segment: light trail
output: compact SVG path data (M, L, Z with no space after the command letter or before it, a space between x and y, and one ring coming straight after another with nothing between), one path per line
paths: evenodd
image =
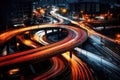
M34 42L28 39L23 39L25 38L21 35L23 34L19 35L17 35L17 37L20 41L24 41L21 43L25 43L24 44L33 48L37 48L39 45L34 43Z
M50 25L44 25L36 26L28 27L21 29L16 30L11 32L12 31L4 33L0 35L0 37L7 33L6 37L5 35L3 39L5 39L11 37L12 36L8 36L13 34L14 35L24 31L29 30L41 28L41 29L44 28L48 28L52 26L54 27L58 26L56 27L60 26L60 28L64 28L68 30L69 32L69 36L68 34L67 38L63 39L63 40L53 44L47 46L41 47L43 48L38 48L26 51L21 52L14 54L13 54L6 56L0 57L0 66L6 66L12 64L18 63L31 60L39 58L40 60L44 60L45 58L49 58L53 56L58 55L58 53L65 51L71 48L75 48L73 47L77 46L82 43L86 40L86 36L87 36L86 32L78 28L72 26L62 25L52 24L48 24ZM5 41L3 43L7 41L3 40ZM9 35L7 34L10 33ZM32 54L29 54L30 53Z
M94 79L91 72L84 62L82 61L77 57L73 54L72 53L72 58L69 57L70 53L68 52L61 54L70 62L72 70L72 75L71 80L94 80Z
M106 36L103 35L97 32L96 32L88 26L83 22L80 22L80 23L70 19L66 17L64 17L56 13L55 9L54 11L51 11L51 14L55 16L57 16L57 18L62 18L62 19L70 21L72 23L77 25L86 30L87 30L88 34L91 35L96 35L104 39L106 39L112 42L119 44L119 41L117 40L115 40Z
M53 64L53 65L51 69L41 75L38 76L33 79L34 80L47 80L53 77L63 71L67 65L65 67L65 63L58 57L54 57L52 58Z
M62 60L61 58L57 57L53 57L49 60L53 63L53 65L49 70L42 74L34 78L33 80L47 80L53 77L61 72L62 72L67 68L68 64L67 62ZM38 45L32 41L30 40L29 39L30 43L31 44L27 44L25 43L26 39L23 38L23 37L24 33L23 35L18 35L20 36L16 38L20 39L21 42L24 42L22 43L30 47L34 48L38 48L40 46ZM44 35L46 34L42 31L38 31L37 35L38 33L41 34L42 34L41 37L42 38L44 33ZM41 40L42 40L42 39L41 38ZM45 42L44 41L44 43L45 43Z
M77 47L73 49L79 52L79 53L84 55L90 58L90 60L98 62L101 64L101 59L102 61L102 65L106 65L111 67L117 70L119 70L119 68L115 65L108 61L103 58L101 58L101 56L96 55L90 52L84 50Z
M45 42L42 38L44 34L45 35L45 32L43 30L41 30L35 33L33 37L33 39L42 44L46 44L47 45L48 43ZM40 35L39 34L40 34ZM39 35L39 36L38 35Z
M51 24L52 25L48 24L50 25L42 25L38 26L38 25L25 28L24 28L17 30L12 30L14 31L4 33L0 35L0 38L1 42L0 44L2 44L9 40L11 38L17 34L22 32L24 31L37 29L48 28L52 26L60 26L60 28L64 28L68 30L69 34L68 34L67 38L66 38L63 40L53 44L48 45L48 46L43 48L42 50L42 48L38 48L31 50L23 52L21 52L19 53L6 56L0 57L0 66L6 66L11 64L18 63L31 60L39 58L42 60L42 59L49 58L58 54L63 54L60 52L63 52L67 50L75 47L81 44L86 40L86 36L87 36L86 32L85 32L78 28L70 26L63 25ZM72 74L72 80L79 80L77 79L86 80L94 80L92 76L91 72L85 64L75 56L73 54L73 59L72 57L70 64L71 62ZM33 53L34 51L34 54L30 54L28 53ZM10 34L12 36L9 36ZM62 69L61 66L60 69ZM62 64L61 61L60 63ZM9 35L7 35L8 33ZM4 41L5 39L6 41ZM8 36L5 36L6 35Z
M69 51L67 52L62 54L63 57L67 60L68 60L68 61L70 64L71 70L72 68L72 73L71 80L94 80L94 79L91 72L84 62L82 61L77 57L73 54L72 53L72 58L70 58L70 54ZM40 36L41 39L38 39L43 41L42 38L43 40L43 35L45 35L44 31L43 33L41 33L37 32L36 35L33 36L37 36L36 37L41 35L42 34L41 38ZM44 45L48 45L49 43L45 41L41 43ZM40 42L42 41L37 41Z

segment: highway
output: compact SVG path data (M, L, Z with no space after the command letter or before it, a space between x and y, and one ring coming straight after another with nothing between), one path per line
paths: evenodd
M82 42L84 41L80 39L86 39L87 34L85 33L87 32L84 32L80 29L73 28L73 30L69 30L69 36L68 34L67 38L60 42L56 44L56 43L49 46L35 49L31 50L18 53L13 54L6 56L0 57L0 63L1 61L0 66L10 65L11 64L27 61L33 59L37 59L35 58L39 56L37 55L41 56L39 57L41 60L42 58L40 58L42 55L43 58L49 57L47 56L49 56L48 53L49 52L50 52L49 54L53 53L55 50L53 49L55 46L56 49L57 44L59 48L60 47L59 45L63 46L61 44L68 46L68 45L71 46L73 46L69 44L76 44L74 43L73 42L73 41L75 42L77 39L77 42ZM13 30L11 35L11 33L11 32L6 32L7 35L9 33L11 36L13 34L14 35L20 33L19 31L25 31L26 29L21 29L19 30L14 31ZM64 27L68 28L67 27L72 29L72 26L60 25L49 25L52 26L61 26L62 28ZM34 28L32 26L32 30L33 29L36 29L36 27L39 28L37 27L39 26L34 26ZM27 45L32 44L30 41L29 41ZM27 26L27 31L28 30L30 30L31 28L31 26L29 29ZM24 38L21 38L19 35L19 39L22 39ZM9 36L4 36L6 37L5 39L8 37L10 36L8 35ZM25 43L26 45L26 41L22 41ZM32 47L36 47L34 44L34 46L32 45ZM30 53L35 53L33 54L28 54ZM43 56L43 54L45 55L47 55L45 56L47 57ZM53 48L52 49L49 49L49 48ZM46 25L47 27L49 26L47 25ZM77 29L78 33L76 31ZM48 49L48 51L47 49L46 51L47 47ZM63 48L62 48L63 50L65 49ZM44 53L45 51L47 53ZM75 32L74 34L72 33ZM82 34L80 33L83 32ZM5 40L3 41L6 42ZM67 44L62 44L65 43ZM59 59L58 61L60 61ZM81 36L82 35L84 36ZM81 40L78 40L79 39ZM44 52L42 53L44 54L41 53Z
M85 21L77 22L66 17L61 16L60 14L56 13L56 9L55 9L49 13L52 13L50 14L57 17L58 18L59 18L69 21L74 24L77 25L82 28L86 30L87 30L88 34L91 35L96 35L102 38L110 41L115 43L119 44L119 41L112 39L99 33L90 28L88 23L84 22Z
M60 57L53 57L51 58L50 59L50 60L52 63L53 64L51 68L47 71L41 75L39 75L33 78L33 80L47 80L53 78L54 80L53 76L54 77L58 75L59 75L67 70L70 65L69 65L67 61ZM20 34L22 35L18 35L17 37L24 45L34 48L39 48L40 46L31 40L30 39L26 39L24 38L24 34ZM37 34L39 33L40 35L39 34L40 38L36 38L35 36L35 39L41 39L38 41L42 41L39 43L44 43L42 42L43 40L46 45L47 43L46 44L44 40L43 39L43 35L44 37L45 33L42 29L41 31L38 31ZM26 43L26 40L29 41L30 44Z
M79 48L75 48L76 47L82 44L87 38L87 36L96 35L103 38L115 43L117 43L118 42L114 40L98 33L93 30L89 27L87 23L83 22L77 22L62 16L56 13L56 10L50 12L51 15L59 20L59 22L58 23L50 24L36 25L28 27L21 28L19 29L13 30L0 34L0 45L3 45L13 37L17 35L17 39L18 39L24 44L30 47L35 48L33 49L21 52L18 52L10 55L2 56L0 58L0 66L2 70L2 67L11 65L30 61L34 60L38 60L42 61L46 59L50 59L53 64L51 68L47 71L41 75L35 77L34 80L41 80L41 79L45 80L50 79L57 75L66 71L67 69L66 67L70 66L72 72L71 73L70 79L73 80L94 80L94 78L91 71L87 65L73 53L72 54L72 58L70 58L70 54L69 50L74 49L79 52L82 51L81 53L83 54L87 51L82 50ZM63 40L56 42L50 42L53 43L51 44L49 43L50 41L46 39L48 41L44 41L43 36L45 36L45 30L47 30L48 28L47 34L52 33L48 31L53 29L56 28L65 29L68 33L67 38L66 36ZM41 47L40 45L35 43L31 40L30 39L26 39L22 36L24 35L23 33L27 31L38 30L39 28L39 31L35 33L33 39L42 44L46 46ZM119 68L110 63L105 60L102 60L105 65L111 69L113 70L115 70L110 67L112 67L116 69L116 73L118 69ZM70 21L72 23L81 27L79 28L73 26L65 25L60 25L64 23L64 20ZM104 46L102 47L97 46L99 45L93 44L98 48L99 48L105 52L106 54L105 55L106 57L108 53L110 55L108 56L112 56L113 53L109 51L112 54L110 54L104 50L106 50L108 51ZM57 56L61 54L65 59L66 60L63 60L59 57ZM118 61L119 58L115 55L114 56L115 61ZM97 58L98 62L101 61L97 55ZM85 32L84 30L80 29L82 28L86 30ZM90 57L91 53L88 52ZM95 57L91 57L94 58L96 58L96 54ZM88 35L87 33L88 31Z
M65 60L68 60L71 66L70 66L72 70L72 73L71 80L80 80L78 79L85 80L94 80L94 79L91 72L84 62L79 59L78 57L73 54L72 53L72 58L69 57L70 54L69 51L66 52L61 55L65 58L67 59ZM43 44L43 45L47 45L50 43L47 43L51 41L46 42L44 39L43 40L43 35L45 35L45 33L41 31L39 31L33 36L36 36L35 40ZM40 36L41 36L40 38L42 39L40 39L36 38ZM42 37L41 35L42 33ZM42 41L44 40L44 42Z
M70 53L68 52L64 53L63 52L63 57L64 57L70 62L72 71L72 75L71 80L79 80L77 79L87 80L88 79L93 80L92 74L91 73L88 68L85 64L84 62L83 62L77 57L73 54L73 56L71 59L69 56ZM49 43L43 40L43 36L46 34L42 31L37 31L39 32L36 32L35 36L34 34L35 38L34 39L44 45L48 45Z
M69 52L63 53L65 54L61 53L69 50L81 44L87 39L87 35L86 31L84 31L79 28L77 28L73 26L64 25L56 24L48 24L44 25L37 25L28 27L15 30L14 30L1 34L0 37L1 42L0 43L2 45L16 35L17 35L17 38L21 40L25 45L35 48L35 49L30 50L17 53L5 56L0 57L0 67L8 66L17 63L26 62L26 61L38 59L40 60L44 60L50 57L54 64L52 68L48 71L42 75L36 77L34 80L43 79L49 79L49 78L54 76L64 69L65 69L65 65L64 61L63 61L57 57L53 57L54 56L61 54L64 54L62 55L70 64L70 66L72 70L72 73L71 80L80 80L78 79L85 80L94 80L94 79L91 72L85 63L83 62L77 57L73 54L72 53L73 58L70 58L69 55L70 54ZM34 43L30 40L25 40L22 35L19 35L18 34L20 34L26 31L30 30L50 28L53 27L51 28L57 27L62 28L67 30L68 32L68 36L64 39L58 42L51 44L50 44L41 39L43 41L39 41L39 39L37 41L42 42L42 44L46 45L46 42L47 44L47 46L44 46L39 48L37 44ZM46 32L43 30L42 32L38 32L38 34L44 32L42 33ZM64 20L60 19L58 19L62 22ZM34 37L35 40L38 37ZM41 37L43 36L39 37L39 38L43 38ZM51 58L52 56L53 58Z
M71 70L72 68L72 73L71 80L77 80L81 79L82 80L86 80L91 79L89 80L94 80L92 76L91 72L88 68L84 62L83 62L77 57L73 54L73 57L71 58L68 56L70 55L69 51L64 53L61 55L65 58L66 58L67 61L68 59L69 64L66 64L69 65L70 64ZM57 72L61 71L61 68L60 69L58 68L57 71L56 69L55 67L54 69L54 66L59 67L58 66L61 67L63 68L65 65L61 64L66 61L63 61L60 65L57 65L59 62L56 62L57 59L59 61L59 60L57 57L56 60L53 61L55 63L57 64L55 64L54 64L53 68L48 71L42 75L39 76L34 79L35 80L42 79L46 79L51 78L48 76L54 77L56 74L57 76ZM43 44L44 45L48 45L49 43L45 41L44 40L43 38L45 34L43 31L40 31L36 32L34 36L36 37L34 39L39 42ZM23 41L20 41L27 45L28 44L24 43L24 40L26 39L20 39ZM53 76L51 75L48 75L51 73L54 72ZM43 78L43 76L44 76L47 75L46 78ZM34 46L34 42L32 45L31 43L31 48L33 44ZM55 71L56 70L56 73Z
M50 60L52 60L53 64L52 68L47 71L41 75L37 76L34 78L32 79L35 80L43 80L54 79L56 75L57 76L58 76L63 73L65 74L67 73L64 73L67 69L69 65L67 62L58 57L54 57ZM64 77L62 78L60 79L62 79L66 78Z
M9 35L14 35L23 31L32 29L49 27L54 26L60 26L60 28L64 28L68 29L69 33L68 37L61 41L60 42L49 45L46 48L46 46L41 48L37 48L35 49L22 52L13 54L6 56L0 57L0 66L3 66L16 63L30 60L38 58L42 59L40 60L51 57L61 52L63 52L71 48L75 48L73 47L77 46L86 40L86 36L87 36L86 32L78 28L72 27L73 26L60 25L50 24L52 25L47 25L33 26L17 30L4 33L0 35L0 37L2 37L4 38L0 38L1 39L7 39L2 41L2 42L6 42L6 40L11 39L8 37L12 37ZM5 35L6 34L10 34L8 35L3 37L3 35ZM33 53L34 51L34 54L30 54L28 53ZM18 57L19 56L21 57Z
M81 58L83 59L89 63L90 64L94 66L95 65L101 66L105 72L106 74L107 72L110 76L112 72L114 76L115 74L116 76L117 77L112 77L113 79L115 78L115 80L116 80L120 79L119 75L120 71L119 66L119 62L120 56L112 51L103 44L99 41L101 40L97 40L94 38L91 37L93 36L97 36L101 38L112 42L115 43L119 44L119 41L112 39L97 32L90 28L89 24L85 22L81 21L83 22L77 22L70 19L66 17L61 16L60 14L56 13L55 9L54 11L51 11L51 14L55 16L57 16L57 18L59 18L69 21L74 24L86 30L87 30L88 34L88 36L94 40L95 41L90 44L93 44L96 48L94 49L100 50L97 52L101 52L99 54L103 56L96 56L96 54L94 57L95 52L94 54L94 51L92 54L85 50L84 50L80 48L75 48L75 49L78 53L78 57L79 55L83 56L83 55L87 57L88 59L90 55L91 56L90 58L91 59L86 60L86 58ZM96 63L91 63L94 62ZM97 63L99 62L100 64ZM91 55L93 55L92 57ZM110 77L109 75L108 77Z

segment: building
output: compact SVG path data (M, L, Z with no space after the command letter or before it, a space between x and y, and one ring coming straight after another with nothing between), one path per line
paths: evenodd
M82 11L86 14L94 14L107 13L108 11L109 10L110 10L111 5L115 3L117 1L113 0L77 0L73 1L75 0L69 0L71 1L67 1L69 2L69 7L70 5L71 10L76 11L80 11L78 12Z
M17 21L21 20L25 17L29 17L27 18L31 17L32 11L32 6L33 0L10 0L7 2L6 0L2 0L0 3L0 11L1 9L0 16L0 31L3 31L13 27L12 23L15 21Z

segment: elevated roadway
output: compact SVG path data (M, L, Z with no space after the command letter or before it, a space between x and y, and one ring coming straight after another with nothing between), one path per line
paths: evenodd
M87 38L87 33L81 29L80 28L76 28L72 26L63 25L53 24L47 24L45 25L39 25L23 28L15 30L14 30L1 34L0 37L1 43L0 41L1 46L3 44L11 38L16 35L25 31L29 30L40 29L44 28L48 28L52 26L53 27L60 26L58 27L63 28L67 30L68 30L69 33L67 37L61 41L60 41L56 43L54 43L50 45L34 49L30 50L17 53L1 57L0 58L0 66L6 66L11 64L20 63L26 61L38 59L43 60L47 58L49 58L56 55L60 54L60 53L75 47L83 43Z

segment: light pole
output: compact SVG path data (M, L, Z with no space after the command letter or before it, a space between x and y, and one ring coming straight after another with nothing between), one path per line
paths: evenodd
M85 11L81 10L80 12L83 19L83 12Z

